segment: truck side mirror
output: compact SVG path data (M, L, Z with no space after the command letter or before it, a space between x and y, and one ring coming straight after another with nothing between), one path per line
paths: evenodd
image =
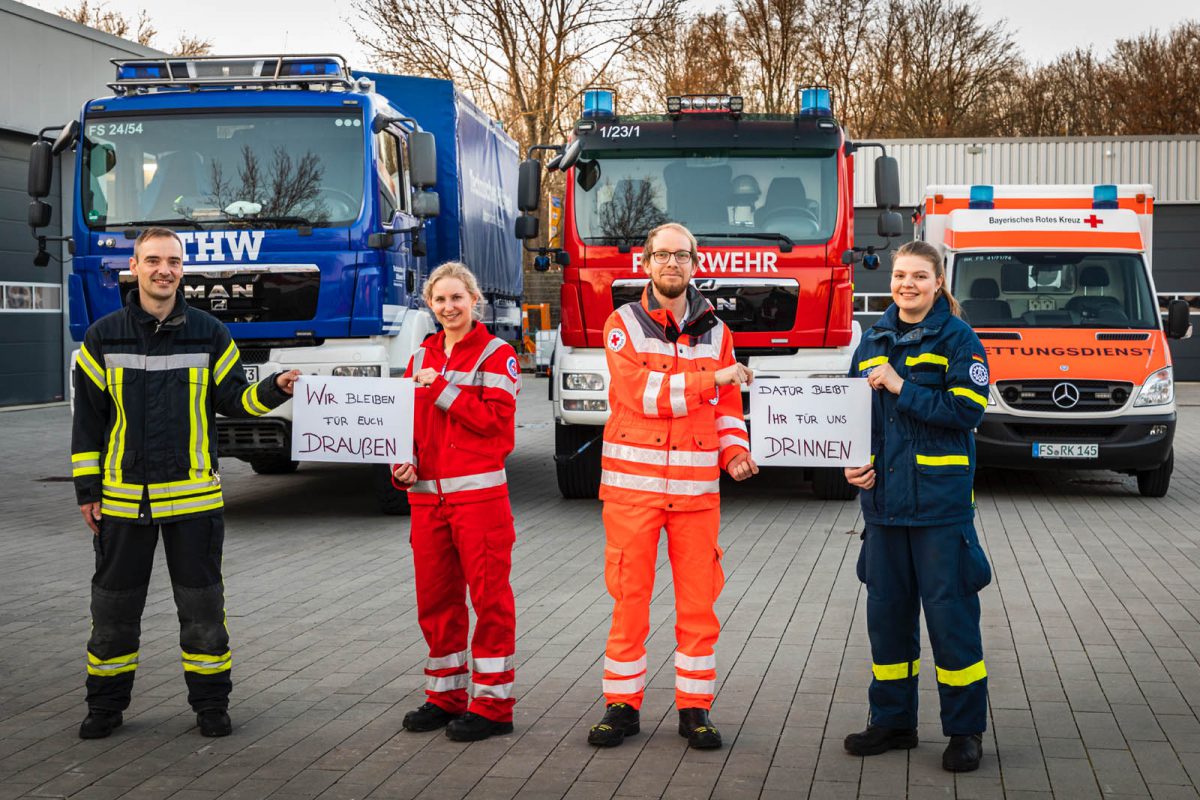
M437 180L436 140L433 134L425 131L417 131L410 134L408 143L410 160L409 168L411 184L421 188L435 187Z
M875 162L875 183L876 207L882 209L892 209L900 206L900 192L898 162L894 157L884 155L877 158Z
M1169 338L1180 339L1185 338L1190 327L1190 307L1186 300L1176 298L1169 302L1167 315L1166 334Z
M29 204L28 211L28 223L31 228L39 228L47 226L51 221L52 208L49 204L45 203L40 200L34 200Z
M528 240L537 238L539 231L539 221L537 217L526 214L523 214L517 218L515 225L515 235L517 239Z
M52 146L52 153L55 157L73 145L78 136L80 128L78 120L72 120L61 129Z
M579 158L582 151L583 143L581 139L573 139L565 148L558 160L556 168L565 172L569 168L574 165Z
M540 199L540 176L541 166L536 159L526 159L520 164L518 178L517 204L520 211L525 212L536 212L538 208Z
M413 215L419 218L424 219L438 216L440 212L440 198L438 192L427 190L416 192L412 201Z
M885 237L890 238L900 236L903 231L903 220L900 214L894 211L884 211L879 214L877 221L877 234L881 237Z
M46 140L40 139L31 145L29 162L27 192L33 198L41 198L50 194L53 163L52 143Z

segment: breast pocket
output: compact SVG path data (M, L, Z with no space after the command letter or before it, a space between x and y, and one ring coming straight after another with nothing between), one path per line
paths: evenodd
M944 371L939 368L937 369L915 369L911 371L907 379L918 386L933 388L942 388L944 385Z
M968 454L934 449L930 452L918 451L915 455L915 466L918 478L916 508L921 509L931 509L944 508L949 511L971 507L972 470ZM929 451L933 448L922 448Z

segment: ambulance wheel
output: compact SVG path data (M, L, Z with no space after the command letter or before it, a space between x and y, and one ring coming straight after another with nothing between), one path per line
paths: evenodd
M599 489L601 466L602 437L603 428L599 426L555 424L555 459L557 479L560 493L565 499L580 499L597 498Z
M410 510L407 492L396 489L391 480L390 464L372 464L371 468L372 472L372 481L380 511L386 515L408 515Z
M289 474L297 470L300 462L292 460L286 456L276 455L261 456L253 457L248 461L256 474Z
M813 492L818 499L847 501L855 499L858 494L858 489L846 482L842 468L813 468Z
M1158 498L1167 494L1173 469L1173 448L1169 453L1166 462L1154 469L1137 472L1137 481L1139 492L1142 496Z

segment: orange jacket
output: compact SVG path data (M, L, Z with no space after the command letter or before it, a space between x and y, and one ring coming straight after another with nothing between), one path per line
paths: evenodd
M490 334L484 325L476 322L470 332L454 346L448 360L444 351L444 331L428 337L414 354L403 376L408 379L427 366L441 373L429 387L418 387L415 393L414 426L414 461L417 473L417 483L407 487L394 482L397 488L408 490L410 503L425 504L474 502L507 495L504 461L513 448L516 398L522 382L514 348Z
M749 442L743 415L740 389L735 385L716 387L714 372L735 363L731 334L704 297L689 285L687 322L681 333L674 317L657 303L649 284L640 302L623 305L608 318L605 328L606 355L610 376L610 416L604 431L600 499L622 503L684 511L719 507L719 473L735 456L748 450Z

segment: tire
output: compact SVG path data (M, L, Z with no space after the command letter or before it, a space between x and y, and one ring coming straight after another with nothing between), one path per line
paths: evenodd
M1137 481L1139 492L1142 496L1157 498L1163 497L1167 494L1173 469L1173 448L1168 454L1167 460L1158 467L1154 469L1137 472Z
M818 499L827 500L849 501L855 499L858 494L858 489L846 482L842 468L813 468L812 482L814 494Z
M598 426L555 424L555 457L557 480L561 495L567 499L588 499L597 497L600 485L602 438L603 428Z
M267 475L272 474L289 474L295 472L300 462L292 460L285 455L274 455L257 456L249 459L251 467L255 473Z
M386 515L406 516L410 513L410 509L407 492L396 489L392 482L390 465L384 464L372 464L371 468L372 472L372 483L380 512Z

